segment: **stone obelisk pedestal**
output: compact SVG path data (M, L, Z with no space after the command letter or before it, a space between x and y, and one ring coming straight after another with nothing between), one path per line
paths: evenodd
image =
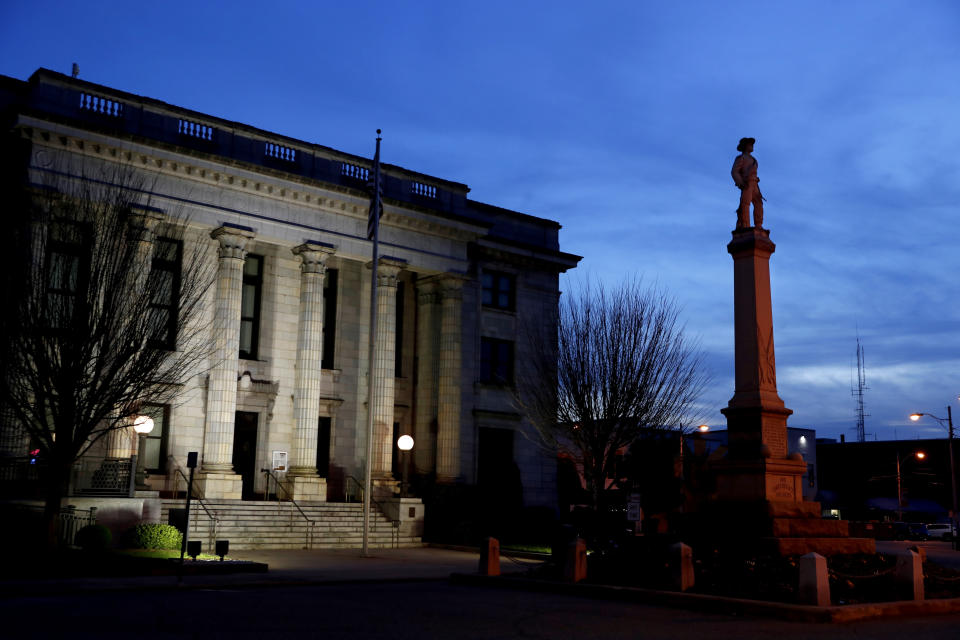
M801 454L787 455L787 418L793 412L786 407L777 392L769 266L769 260L775 249L767 230L757 227L736 229L727 248L734 261L735 350L735 393L723 412L728 422L728 453L725 459L715 462L712 468L716 475L716 493L705 514L724 539L744 544L759 544L761 549L789 555L814 551L823 554L874 552L873 540L849 538L847 522L821 519L819 503L803 501L801 477L807 469Z

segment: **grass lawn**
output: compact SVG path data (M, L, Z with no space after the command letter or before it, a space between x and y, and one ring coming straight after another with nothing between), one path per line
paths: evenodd
M180 550L139 549L117 549L112 552L119 555L125 555L142 558L180 559ZM197 561L210 561L214 560L219 561L219 556L205 553L202 553L197 556ZM225 555L225 560L229 561L235 559ZM191 560L191 556L185 556L185 559Z

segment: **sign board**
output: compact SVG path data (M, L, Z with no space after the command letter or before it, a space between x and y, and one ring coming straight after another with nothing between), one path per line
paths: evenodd
M272 451L272 471L287 471L287 457L288 455L286 451Z
M638 493L631 494L627 503L627 520L630 521L637 522L642 520L641 499L641 495Z

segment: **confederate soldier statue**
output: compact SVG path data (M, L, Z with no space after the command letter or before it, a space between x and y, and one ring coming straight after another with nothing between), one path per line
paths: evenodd
M758 161L751 155L755 142L755 138L742 138L736 149L742 153L735 159L731 173L736 186L741 190L740 203L737 212L737 229L750 228L750 204L753 203L754 211L754 220L756 228L762 228L763 216L763 198L758 185L759 180L757 175L758 167Z

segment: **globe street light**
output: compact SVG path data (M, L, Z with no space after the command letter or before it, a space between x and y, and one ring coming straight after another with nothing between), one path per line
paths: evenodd
M397 445L401 452L402 479L401 486L401 498L407 498L408 480L409 452L414 447L414 439L409 435L404 434L399 437L397 441Z
M138 447L137 452L136 475L135 480L137 489L144 490L148 488L145 482L145 437L154 429L154 420L150 417L145 415L141 415L134 418L133 427L138 436Z
M952 413L951 406L947 405L947 419L940 418L932 414L918 412L910 415L910 419L915 422L919 420L922 416L926 416L935 420L943 427L948 428L948 454L950 465L950 481L952 496L951 515L952 533L953 541L952 545L954 549L960 548L960 543L957 539L960 532L960 527L958 527L958 518L960 518L960 514L958 514L957 491L956 487L957 483L954 459L953 454L953 447L954 429L952 421Z

